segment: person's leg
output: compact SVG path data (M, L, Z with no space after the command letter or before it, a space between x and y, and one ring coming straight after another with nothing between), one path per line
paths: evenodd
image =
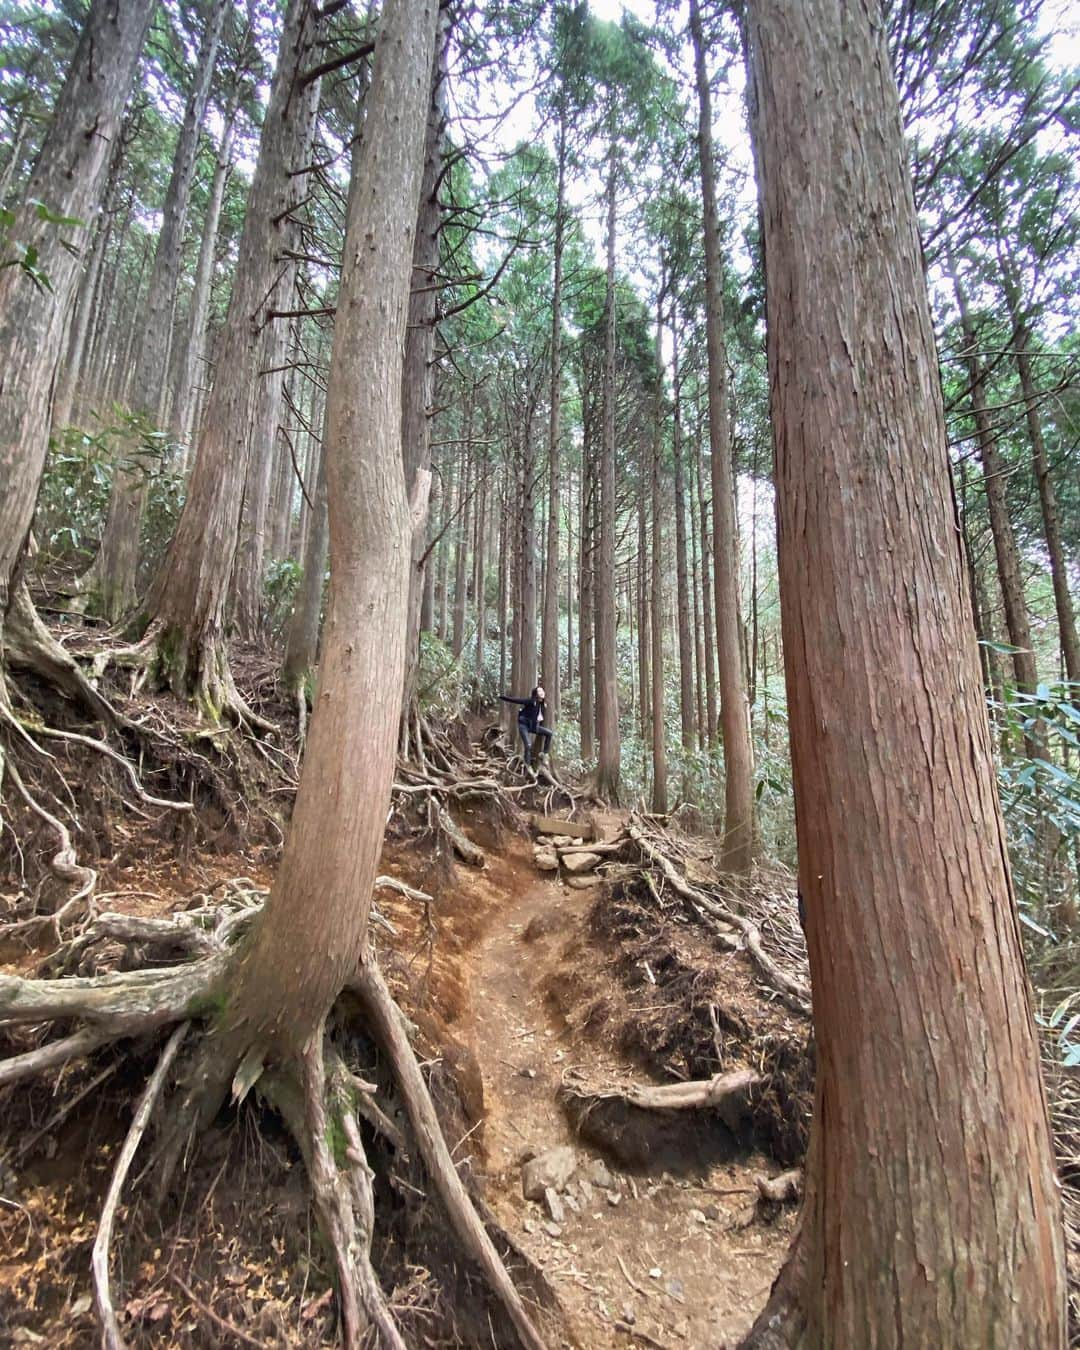
M539 745L539 749L536 754L546 756L549 754L552 740L552 732L545 728L539 728L536 734L536 740Z
M527 767L531 765L530 740L530 734L524 725L519 722L518 729L523 748L523 759Z

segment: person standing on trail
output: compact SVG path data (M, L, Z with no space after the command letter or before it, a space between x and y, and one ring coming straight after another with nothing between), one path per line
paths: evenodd
M529 697L500 696L501 701L518 705L518 730L523 746L523 755L526 767L532 770L534 758L538 760L550 751L553 731L543 723L546 712L545 691L539 684L533 690ZM534 757L533 748L539 744Z

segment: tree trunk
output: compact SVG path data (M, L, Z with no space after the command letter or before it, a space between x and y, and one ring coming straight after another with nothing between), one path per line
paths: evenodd
M93 251L80 285L77 305L67 346L67 353L58 375L52 413L52 426L55 433L71 425L76 390L83 364L91 321L96 310L103 264L111 232L112 222L108 214L102 214L98 221ZM114 159L113 177L117 167Z
M319 457L315 485L314 509L302 559L302 574L289 627L283 675L286 688L295 693L315 669L317 654L329 537L326 456L323 452Z
M169 355L187 212L195 169L198 141L229 0L209 0L200 50L175 149L144 307L138 325L130 409L139 421L131 438L127 438L114 472L107 519L99 556L87 579L97 590L102 614L115 623L135 606L141 526L148 492L147 453L155 450L154 444L145 440L145 432L162 427L168 387Z
M697 488L697 503L700 531L702 586L702 613L707 741L711 750L716 750L718 734L717 708L713 610L713 577L710 559L711 549L708 508L706 501L700 455L699 442L695 440L695 476Z
M653 782L652 787L652 811L665 815L668 808L663 639L664 634L663 605L661 462L663 439L662 377L658 373L656 406L651 465L651 621L651 701Z
M579 723L581 758L586 763L594 758L595 712L594 698L595 680L594 657L595 532L596 506L596 478L592 444L589 437L589 420L586 414L589 402L583 392L583 417L585 429L584 453L585 457L581 498L579 644Z
M698 0L690 0L690 17L699 105L699 151L704 213L707 354L709 377L709 424L712 476L713 561L718 672L725 769L725 816L721 868L732 873L746 873L752 864L754 840L754 778L739 598L739 566L732 447L728 417L727 363L723 327L723 269L717 208L712 135L711 97Z
M435 558L426 554L431 505L432 465L430 435L431 410L434 404L434 349L438 310L437 282L441 212L438 195L446 122L446 34L439 41L430 77L430 93L426 127L424 166L414 246L413 269L402 388L402 445L407 489L414 514L413 558L408 613L407 652L402 709L403 724L407 725L415 691L420 652L421 611L428 578L435 566ZM439 637L446 638L445 569ZM445 563L447 543L445 536L438 555Z
M487 465L478 462L477 469L480 479L474 554L473 591L476 614L475 655L475 671L478 699L482 696L487 615L485 586L486 578L486 550L488 475Z
M677 322L673 321L672 330L674 393L673 449L676 541L676 575L681 729L683 750L688 753L694 749L695 727L695 707L693 673L694 654L690 630L689 607L690 588L687 559L686 498L683 463L678 331ZM684 774L684 796L686 779Z
M702 604L704 586L699 557L698 542L701 538L701 521L695 508L698 497L696 480L700 463L696 448L689 461L689 509L688 513L690 544L690 588L692 608L692 622L691 631L694 649L694 690L697 744L699 751L707 747L706 707L704 695L705 648L703 639Z
M640 447L638 501L638 546L636 568L631 567L632 576L636 572L638 627L639 720L640 734L644 751L650 749L651 727L651 709L649 667L650 649L650 599L646 579L648 575L648 539L647 516L648 488L648 455L651 459L651 447L642 436Z
M1009 312L1014 328L1014 345L1032 454L1033 469L1039 493L1041 512L1053 587L1060 642L1067 679L1072 682L1080 682L1080 643L1065 561L1059 509L1049 467L1030 359L1030 330L1020 311L1018 287L1007 277L1004 282Z
M966 298L959 280L954 277L954 285L959 307L966 349L966 362L971 383L970 397L987 498L987 504L1010 643L1014 646L1013 662L1016 685L1025 691L1034 692L1038 679L1022 576L1020 557L1006 499L1004 478L1006 467L997 445L986 402L985 378L977 353L977 338L968 314Z
M35 268L48 279L48 286L36 284L19 265L0 269L0 609L0 652L14 569L30 528L48 444L54 387L68 315L80 272L79 247L85 248L90 239L124 105L134 79L138 58L154 7L150 0L94 0L24 197L25 202L7 233L10 247L36 251ZM77 225L58 225L39 216L36 201L54 215L77 220Z
M559 616L559 528L561 516L560 483L561 454L562 304L567 120L565 98L559 97L556 147L557 167L555 226L553 246L553 294L550 359L551 367L548 450L548 511L542 637L542 670L550 721L557 722L560 706Z
M401 383L414 234L423 163L424 127L438 10L435 0L388 0L381 13L362 148L350 201L328 389L325 446L329 510L331 580L317 694L303 770L282 863L240 971L239 986L229 1002L228 1027L247 1055L258 1060L275 1051L297 1054L317 1030L350 973L364 960L368 913L392 783L404 672L411 527L402 462ZM326 829L329 811L336 828Z
M228 313L216 354L217 371L229 377L215 379L205 413L183 512L169 552L154 585L151 612L155 624L161 674L179 695L193 697L205 715L215 721L242 708L227 665L225 622L250 448L250 431L264 327L282 304L284 270L278 260L293 241L292 213L304 191L304 176L291 173L298 162L306 164L318 100L318 80L297 93L296 76L309 64L316 37L312 0L290 0L241 235Z
M817 1087L800 1238L749 1343L814 1347L1023 1347L1058 1350L1066 1344L1062 1228L1047 1113L998 798L949 466L937 361L902 126L880 9L825 0L755 0L748 6L754 136L767 263L768 358L776 457L779 570L802 895L813 985Z
M600 535L596 571L596 717L599 751L595 790L603 798L617 804L619 796L621 751L619 725L615 583L615 543L616 511L615 472L615 366L616 318L615 271L617 162L612 133L607 180L607 257L604 325L603 412L600 464Z
M187 338L179 379L172 403L171 429L173 439L185 447L184 461L195 425L196 389L199 383L207 379L207 334L213 274L220 221L226 185L231 168L232 143L236 123L238 95L234 90L224 114L224 122L204 221L187 326ZM183 471L185 463L178 466Z

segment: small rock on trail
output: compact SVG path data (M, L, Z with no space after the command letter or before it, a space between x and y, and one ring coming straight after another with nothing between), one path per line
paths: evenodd
M550 1190L556 1193L564 1189L576 1171L577 1159L573 1149L567 1146L559 1146L527 1161L522 1168L522 1191L525 1198L538 1201L545 1198L545 1192Z

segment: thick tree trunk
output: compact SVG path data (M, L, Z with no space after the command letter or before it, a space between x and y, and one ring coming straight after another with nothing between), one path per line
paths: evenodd
M603 411L600 463L600 535L596 563L596 719L599 750L596 783L597 794L610 802L619 801L621 751L619 725L615 575L616 495L615 486L615 366L616 320L615 266L617 162L612 135L607 177L607 256L604 324Z
M690 0L690 18L699 106L699 151L704 213L707 354L709 375L709 423L712 477L712 514L716 639L725 771L725 816L721 866L729 872L744 873L751 867L754 842L754 771L744 664L744 644L739 599L739 566L732 447L728 417L727 363L723 327L723 276L713 154L711 97L698 0Z
M632 577L636 584L637 592L638 638L639 720L640 734L644 750L650 749L651 727L651 709L649 667L650 653L650 597L647 585L649 548L647 520L648 486L648 461L651 457L651 446L642 438L640 450L638 501L638 548L636 566L631 568ZM631 617L635 612L631 606Z
M47 450L54 387L70 307L80 272L79 249L88 246L122 113L154 6L151 0L94 0L49 128L25 192L25 202L7 233L9 249L36 250L36 269L48 279L48 286L36 284L19 265L0 268L0 646L14 569L30 527ZM77 220L77 225L59 225L38 215L37 201L54 215Z
M485 587L486 573L486 550L488 475L486 465L478 463L477 472L482 475L480 480L474 553L473 590L476 615L475 654L475 671L478 698L480 696L484 665L487 615Z
M557 173L555 224L553 247L553 295L550 357L551 371L549 406L548 463L548 512L542 632L542 670L550 721L557 721L560 707L559 617L559 567L561 452L562 308L567 118L564 97L559 99L556 149Z
M406 611L409 589L411 525L402 464L401 382L412 256L423 161L424 127L438 10L435 0L389 0L382 10L359 164L350 202L328 390L325 450L329 508L331 581L318 686L304 766L281 867L246 954L227 1014L227 1028L254 1065L273 1052L299 1053L318 1028L345 981L364 957L367 919L392 782L405 663Z
M768 355L776 458L780 581L802 893L813 986L817 1084L801 1238L750 1343L815 1347L1023 1347L1058 1350L1066 1344L1063 1242L1049 1127L999 805L949 468L939 376L903 133L880 8L820 0L753 0L748 7L754 136L767 258Z
M141 431L162 427L168 390L169 356L186 218L195 169L198 141L229 0L210 0L196 67L177 140L148 287L136 341L130 408L142 425L128 441L115 468L106 524L97 561L86 582L97 590L102 614L114 623L135 606L141 525L147 499L148 481L145 457L150 445L141 439Z
M58 376L52 412L53 432L59 431L71 424L76 391L83 365L92 318L96 311L104 259L113 224L107 213L99 219L92 255L80 286L78 301L67 346L67 353ZM111 177L115 177L116 164L115 159ZM106 213L109 194L106 192Z
M195 425L196 387L207 378L207 330L218 235L226 185L231 168L232 145L237 113L237 96L234 92L225 111L224 120L204 222L187 325L187 340L182 358L180 375L172 402L171 427L173 439L184 447L185 461Z
M250 446L250 432L264 328L280 305L287 270L278 261L293 239L292 213L304 190L304 176L292 173L298 162L306 163L318 100L318 80L298 92L295 77L310 62L316 34L312 0L290 0L241 236L227 319L217 345L216 366L229 377L216 379L206 408L184 508L174 539L154 586L150 614L156 628L161 673L179 695L194 697L204 714L215 720L239 707L225 652L225 624Z

